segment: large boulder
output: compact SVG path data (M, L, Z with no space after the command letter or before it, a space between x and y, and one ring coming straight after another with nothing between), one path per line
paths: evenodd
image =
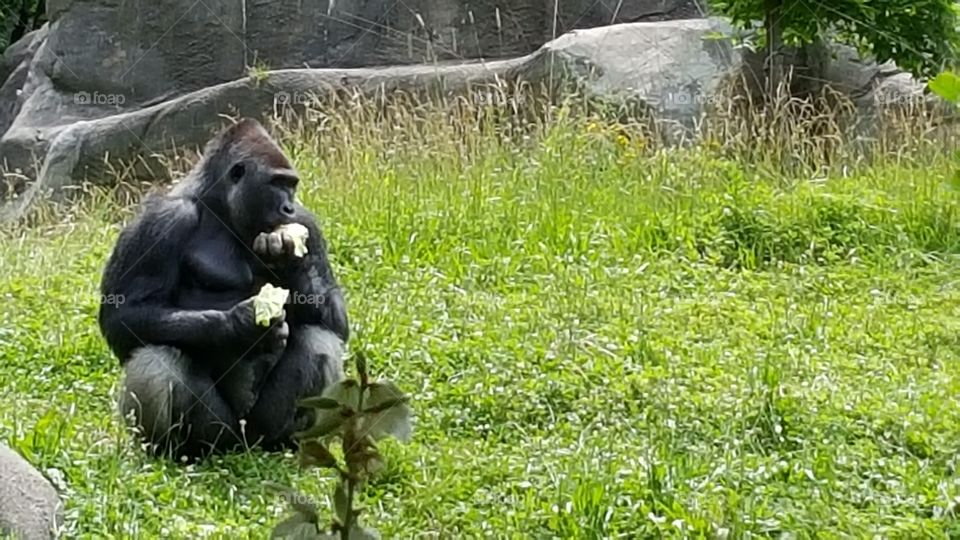
M43 476L18 454L4 445L0 445L0 534L9 535L26 540L38 540L56 537L63 520L62 505L57 491Z
M639 101L660 119L688 123L699 117L724 84L738 82L742 69L741 54L728 39L716 39L717 34L730 34L733 30L724 20L712 18L615 25L601 29L574 30L545 45L526 68L527 79L546 81L559 77L576 85L577 89L591 97L621 102Z
M0 134L5 133L18 113L22 102L20 96L26 82L31 60L35 55L41 44L45 41L48 27L45 25L40 29L29 33L20 40L6 50L0 58Z

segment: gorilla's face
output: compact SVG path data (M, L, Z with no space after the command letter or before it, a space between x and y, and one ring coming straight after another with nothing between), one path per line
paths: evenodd
M296 190L299 181L296 171L288 167L275 167L263 159L248 159L239 161L232 165L228 173L229 190L227 195L230 218L236 230L245 240L251 239L261 232L271 231L281 224L290 223L295 213L294 203Z

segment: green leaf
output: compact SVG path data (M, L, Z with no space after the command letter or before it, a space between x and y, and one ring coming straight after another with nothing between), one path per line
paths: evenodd
M329 387L323 392L322 396L336 401L340 404L349 408L354 411L358 405L360 394L360 385L356 380L348 379L337 383Z
M392 436L403 442L409 442L412 436L412 411L406 404L402 404L380 413L366 415L361 422L360 429L362 433L371 437L375 440L380 440L388 436Z
M960 75L953 72L947 71L940 74L928 83L929 88L935 93L947 100L953 103L960 103Z
M345 524L348 511L348 497L344 483L341 479L336 486L333 498L334 511L336 516L340 523Z
M301 444L299 449L300 461L301 465L306 467L313 466L327 468L336 468L337 464L337 460L328 449L326 445L316 440L307 440Z
M300 540L315 540L323 538L317 527L316 523L306 520L301 514L294 514L276 525L271 534L271 539Z
M256 324L263 326L269 326L271 320L278 318L281 314L289 294L287 289L276 287L269 283L264 285L254 299L254 307Z
M365 410L376 408L384 404L398 400L408 398L392 381L379 381L369 385L365 396L364 403Z
M375 440L380 440L388 436L392 436L403 442L409 442L412 435L412 412L409 406L404 403L378 413L364 414L359 427L361 434L368 436Z
M332 409L340 406L339 402L331 398L320 396L314 396L303 399L297 404L303 408L326 409Z
M368 414L375 413L379 413L387 410L394 407L407 403L409 400L408 396L395 399L385 401L373 407L365 408L363 412Z
M311 427L303 431L294 434L295 438L302 440L305 439L313 439L326 437L337 433L343 426L346 420L354 412L351 410L344 411L343 406L337 409L319 410L318 409L314 423Z
M381 381L369 385L367 391L364 415L360 428L362 434L369 436L376 441L391 435L404 442L409 441L412 431L412 409L407 405L408 397L393 383L389 381Z

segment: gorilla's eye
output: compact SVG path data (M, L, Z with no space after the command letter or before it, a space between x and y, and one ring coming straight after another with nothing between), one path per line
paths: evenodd
M239 180L244 176L245 172L245 167L243 163L237 163L232 166L229 172L229 178L235 182Z

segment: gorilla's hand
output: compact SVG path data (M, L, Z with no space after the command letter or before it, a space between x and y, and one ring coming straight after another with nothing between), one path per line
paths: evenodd
M237 304L228 311L229 319L233 326L235 336L241 346L248 349L255 348L262 351L281 351L285 349L289 335L289 327L285 319L286 313L284 309L278 316L270 320L268 326L257 325L255 315L254 298L252 297Z
M296 244L293 236L284 230L276 230L276 231L261 233L256 237L253 243L253 250L255 254L264 258L266 263L274 265L281 265L296 258L295 253L295 248Z

